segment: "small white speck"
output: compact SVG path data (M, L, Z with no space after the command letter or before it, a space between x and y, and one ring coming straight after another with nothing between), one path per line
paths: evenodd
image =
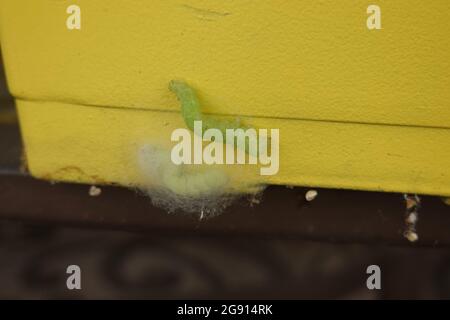
M410 213L407 218L407 223L411 224L415 224L417 222L418 218L416 213Z
M305 195L305 199L308 201L312 201L317 197L318 193L316 190L308 190Z
M417 241L418 239L418 234L415 232L409 231L405 233L405 237L408 241L413 242Z
M97 187L93 185L93 186L90 187L89 191L89 195L94 197L99 196L100 196L102 191L101 188Z

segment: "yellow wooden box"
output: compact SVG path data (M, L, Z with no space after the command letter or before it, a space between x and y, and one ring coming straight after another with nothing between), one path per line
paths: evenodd
M176 99L167 88L168 81L175 78L185 79L197 89L206 112L221 115L237 115L248 118L255 127L280 129L280 170L278 175L261 177L264 183L418 193L450 196L450 0L380 0L376 1L350 0L243 1L189 0L124 1L120 0L0 0L1 44L9 88L16 101L30 171L35 177L86 183L115 183L128 186L138 182L140 173L130 156L132 148L147 139L169 139L171 130L184 126ZM380 8L381 29L369 30L367 8L374 3ZM67 29L71 4L80 7L80 29Z

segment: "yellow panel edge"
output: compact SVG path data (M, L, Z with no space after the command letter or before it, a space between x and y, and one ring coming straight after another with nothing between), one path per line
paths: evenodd
M256 118L249 119L255 128L280 128L280 169L277 175L256 177L259 183L400 192L450 196L450 149L448 145L450 138L450 129L378 125L284 119ZM126 186L137 186L140 182L140 173L135 161L135 150L141 144L148 141L169 144L172 129L185 127L179 113L113 108L102 108L51 102L38 102L17 100L20 122L30 171L33 176L44 179L88 183L116 184ZM252 179L248 174L242 179Z

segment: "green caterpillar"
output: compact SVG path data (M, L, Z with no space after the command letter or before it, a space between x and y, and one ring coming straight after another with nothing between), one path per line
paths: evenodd
M224 143L233 143L236 141L227 141L226 129L232 129L234 130L239 129L246 130L251 128L241 124L239 120L219 120L202 114L199 101L195 92L186 82L179 80L172 80L169 84L169 88L177 97L181 104L181 110L182 116L187 126L190 130L194 131L194 121L202 121L203 129L205 131L209 129L217 129L221 131L224 138ZM246 140L245 153L249 151L248 143Z

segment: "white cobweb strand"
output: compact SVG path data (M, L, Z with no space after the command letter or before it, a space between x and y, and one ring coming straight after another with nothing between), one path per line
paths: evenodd
M163 148L149 144L146 144L139 149L138 154L138 164L144 176L144 185L143 190L151 199L153 204L166 210L170 213L179 212L179 211L194 215L200 219L205 219L218 215L236 199L240 197L240 194L230 193L228 187L228 178L223 172L212 169L207 169L203 172L190 172L183 167L183 165L178 166L172 163L169 152Z

